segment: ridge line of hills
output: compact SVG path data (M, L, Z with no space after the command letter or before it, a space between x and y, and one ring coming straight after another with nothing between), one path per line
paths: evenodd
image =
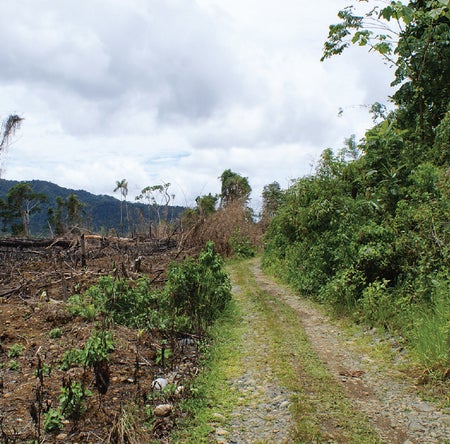
M23 181L0 179L0 199L5 200L6 194L11 187L20 183L29 183L34 192L46 195L48 200L44 203L40 205L41 211L31 216L31 233L33 237L49 236L50 232L47 221L49 208L56 208L56 198L59 196L65 200L72 193L77 196L78 200L84 204L85 220L85 224L88 229L96 233L103 232L107 232L114 229L119 233L121 229L120 222L120 208L121 204L120 200L112 196L104 195L97 195L81 189L77 190L62 187L49 181L37 180L27 180ZM145 225L149 220L149 208L147 204L133 201L127 201L128 210L134 226ZM169 221L177 219L186 208L179 206L169 206L168 217ZM151 214L152 220L156 220L156 214ZM161 214L163 207L160 205ZM125 220L125 208L123 215Z

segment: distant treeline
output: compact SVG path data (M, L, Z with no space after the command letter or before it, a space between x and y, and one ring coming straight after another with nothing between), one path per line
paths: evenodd
M3 202L7 202L7 195L11 188L22 183L29 184L33 192L46 197L39 204L39 211L33 212L30 216L30 232L33 237L46 237L52 234L51 225L48 218L55 214L58 206L57 201L65 201L74 196L81 205L79 222L84 228L96 233L106 234L112 232L116 232L120 234L132 234L147 229L150 220L156 221L158 216L156 207L139 202L126 202L128 213L128 218L124 218L121 225L121 203L119 199L105 195L95 195L83 190L67 189L47 181L35 180L23 182L11 180L0 179L0 198ZM178 218L185 208L178 206L170 206L167 213L169 223ZM11 235L11 227L2 220L2 235ZM163 213L163 206L158 210Z

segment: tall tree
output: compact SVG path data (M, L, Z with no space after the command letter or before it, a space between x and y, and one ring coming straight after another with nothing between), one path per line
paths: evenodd
M270 220L274 217L282 201L283 197L283 192L280 187L279 183L276 181L264 186L262 194L263 202L261 217L261 221L265 227L269 224Z
M196 212L201 216L207 216L213 214L215 211L218 199L217 195L213 196L210 192L208 195L198 196L195 201L196 203Z
M55 234L62 235L69 231L72 231L78 228L78 226L82 221L84 214L83 209L84 205L73 192L65 200L61 196L56 197L56 208L49 208L48 213L48 223L53 227Z
M6 200L1 206L1 215L6 225L10 224L11 231L13 235L24 235L27 237L31 236L30 229L30 218L32 214L41 211L40 204L46 201L46 196L40 193L34 192L30 184L26 183L19 183L10 188L6 195ZM20 223L15 222L19 219Z
M221 183L221 207L225 207L229 204L233 202L239 202L243 204L243 205L247 204L252 190L249 184L247 177L244 177L234 172L227 168L220 177Z
M6 120L2 121L0 129L0 157L10 142L11 138L20 127L21 123L22 123L23 119L17 115L10 115ZM1 176L1 168L0 170L0 178Z
M449 0L430 0L426 1L414 0L407 4L391 1L387 6L369 5L369 11L364 14L357 14L353 5L345 8L338 13L341 22L330 26L328 39L325 43L322 60L341 53L352 44L368 47L379 54L390 64L396 68L393 86L399 86L392 99L398 107L396 114L396 123L399 129L409 131L408 135L414 145L409 147L411 156L419 160L428 160L432 155L430 147L433 143L437 128L449 110L450 92L450 47L448 43L450 36L450 23ZM359 3L370 3L365 0L358 0Z
M128 223L128 209L126 201L127 196L128 192L128 183L126 179L123 179L119 181L116 181L116 186L113 192L117 192L119 189L121 194L120 207L120 224L122 232L122 236L124 231L123 229L124 225L123 218L123 206L125 202L126 214L126 218Z
M163 209L163 214L165 223L169 222L168 221L168 213L170 201L174 199L174 195L171 195L168 190L171 184L169 183L165 183L161 185L146 186L141 192L141 194L136 197L136 200L146 200L148 204L149 214L149 234L151 238L152 232L152 208L157 221L157 225L161 225L161 206Z

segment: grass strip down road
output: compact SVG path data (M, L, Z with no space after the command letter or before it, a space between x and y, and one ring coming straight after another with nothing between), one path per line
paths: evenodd
M233 283L234 300L224 317L215 325L212 333L214 345L210 348L205 371L197 380L193 389L198 395L186 403L185 407L195 418L173 438L173 442L180 443L205 442L227 443L231 442L244 443L363 443L367 444L383 442L372 428L366 416L355 408L336 381L314 351L305 333L299 316L293 309L259 287L251 269L252 261L229 264L229 270Z

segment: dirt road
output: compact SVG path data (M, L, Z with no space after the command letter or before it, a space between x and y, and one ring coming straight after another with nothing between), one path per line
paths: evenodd
M235 299L242 312L242 319L245 326L242 349L241 368L238 376L229 381L230 388L240 393L239 403L233 410L229 423L217 431L215 438L218 443L390 443L398 444L450 443L450 412L441 410L418 397L414 381L396 369L395 363L377 362L373 350L382 340L372 331L361 330L352 336L327 317L319 307L299 298L284 287L277 284L263 273L257 259L232 266L231 271Z

